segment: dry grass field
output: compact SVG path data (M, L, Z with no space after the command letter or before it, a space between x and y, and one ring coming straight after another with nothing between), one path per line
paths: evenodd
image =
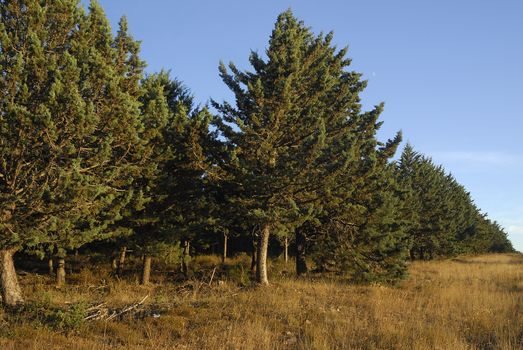
M0 349L303 349L523 349L523 255L489 255L428 262L416 262L410 265L408 278L397 286L358 286L346 284L334 277L294 280L281 262L273 262L273 282L269 287L255 288L245 282L247 259L239 258L230 262L232 279L217 273L209 286L210 274L202 274L188 282L173 283L168 275L158 273L153 285L145 287L137 285L131 277L116 282L104 269L84 269L71 276L68 286L60 290L53 287L49 276L31 274L21 277L28 303L24 310L0 312ZM108 321L82 321L88 307L104 301L109 309L120 309L143 299L145 295L149 296L139 310ZM199 262L201 266L210 266L217 260L207 256Z

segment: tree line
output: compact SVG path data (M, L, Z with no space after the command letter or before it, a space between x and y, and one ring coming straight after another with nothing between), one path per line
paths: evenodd
M78 1L0 0L0 266L0 291L6 306L23 302L12 256L19 251L58 262L57 283L64 283L66 254L84 247L110 246L119 251L122 261L128 248L144 256L142 283L148 282L153 257L161 257L167 249L177 248L187 254L209 253L211 247L219 246L225 260L230 242L238 242L233 250L250 252L257 283L268 284L267 261L269 242L288 255L289 247L294 248L297 275L306 273L311 260L318 271L335 271L359 282L376 281L393 283L404 276L408 259L429 259L459 254L514 251L505 231L477 208L466 189L440 166L408 144L397 161L393 159L402 140L401 131L385 142L377 139L383 103L366 112L362 108L360 96L367 84L360 74L349 69L351 63L346 48L339 49L332 43L333 33L316 35L289 11L279 14L264 54L250 52L251 70L242 71L232 63L219 65L219 75L234 95L234 102L212 100L208 106L197 106L188 87L165 71L146 75L139 44L129 33L127 21L122 18L114 35L102 8L94 0L86 11Z

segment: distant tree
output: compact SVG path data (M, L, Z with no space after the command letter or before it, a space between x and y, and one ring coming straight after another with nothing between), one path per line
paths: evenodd
M437 256L450 256L462 253L484 253L494 250L494 246L511 251L511 245L501 227L487 219L475 205L469 193L451 174L447 174L443 167L435 165L429 157L424 156L413 149L411 145L407 145L404 150L397 164L397 172L398 180L405 192L403 218L411 245L410 255L412 259L431 259Z
M444 240L453 239L454 232L447 230L448 220L446 220L450 212L448 190L445 185L445 174L443 168L434 165L431 160L415 152L410 145L406 145L398 164L400 181L410 195L406 203L409 207L409 235L412 240L411 257L422 259L432 258ZM445 233L449 236L444 237Z
M460 247L462 253L473 254L490 253L507 253L515 251L509 239L507 234L501 226L496 221L492 221L484 214L477 210L470 226L464 231L459 234Z

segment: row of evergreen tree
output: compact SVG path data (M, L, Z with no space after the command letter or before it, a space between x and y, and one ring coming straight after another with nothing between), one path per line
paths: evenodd
M206 252L218 242L226 257L228 238L237 241L236 250L253 252L257 282L267 284L267 258L269 242L281 242L287 255L289 245L295 248L297 274L305 273L311 259L319 271L338 271L360 281L394 281L404 276L407 259L426 259L457 254L513 250L504 230L478 210L465 188L439 166L407 145L399 161L392 161L402 138L400 133L384 143L377 139L383 104L363 112L359 96L366 86L361 74L348 70L347 48L337 49L332 43L332 33L316 35L287 10L278 17L265 54L250 52L251 71L242 71L233 64L219 66L220 76L236 97L234 103L211 101L211 108L196 106L188 89L166 72L144 75L145 62L139 58L139 43L129 35L125 17L114 36L101 7L93 1L86 12L78 1L0 0L0 286L3 302L12 305L23 301L12 258L19 251L58 259L61 272L67 253L98 241L122 249L130 247L144 255L144 270L150 271L151 258L176 245L187 251Z

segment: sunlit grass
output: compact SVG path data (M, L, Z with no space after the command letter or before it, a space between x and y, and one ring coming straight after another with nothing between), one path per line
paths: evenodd
M247 286L218 274L209 287L209 274L201 273L190 282L174 283L166 277L157 276L156 284L146 287L137 286L132 278L116 281L101 270L95 271L84 270L73 277L74 283L63 290L57 290L43 277L28 276L23 279L24 289L30 300L49 299L55 304L105 301L110 305L124 305L141 299L145 295L150 294L146 307L158 313L160 317L149 316L112 322L93 322L67 334L54 331L44 325L36 327L29 321L15 324L0 323L0 349L7 349L240 349L514 349L523 348L523 257L519 255L486 255L428 262L415 262L409 266L409 277L398 286L354 286L335 279L296 279L284 276L285 265L278 261L273 264L273 283L268 287L258 288ZM199 268L219 262L212 257L199 259ZM248 261L243 256L229 265L242 265L239 275Z

